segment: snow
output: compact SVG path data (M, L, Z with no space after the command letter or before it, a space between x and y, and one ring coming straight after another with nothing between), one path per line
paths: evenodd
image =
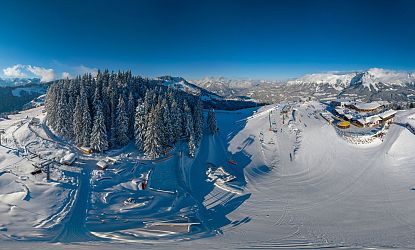
M32 109L0 122L0 128L6 129L7 147L0 147L0 243L4 248L27 249L37 247L56 249L57 245L47 241L61 242L66 249L104 249L179 248L184 249L263 248L411 248L415 247L415 191L415 135L399 123L406 124L414 114L415 110L398 112L383 141L356 146L347 142L319 115L326 108L318 102L308 102L300 104L289 103L235 111L216 111L219 133L203 137L194 159L187 157L186 145L180 142L166 158L157 162L146 160L131 145L107 155L117 159L117 164L111 165L104 171L98 169L95 163L107 157L99 154L81 156L74 167L80 170L70 172L59 168L54 173L61 172L68 178L73 176L74 182L43 181L44 176L31 176L32 162L12 148L28 148L33 151L56 157L72 149L69 144L53 136L44 124L41 109ZM27 117L40 117L41 125L29 127ZM140 191L137 184L148 178L148 188ZM188 232L181 226L195 223ZM41 140L32 130L50 141ZM209 163L218 167L209 172ZM282 115L281 110L290 107L288 113ZM229 164L229 160L235 161L237 165Z
M353 106L360 110L373 110L378 108L382 106L382 105L377 102L372 102L368 103L357 103L353 104Z
M379 114L379 117L383 119L387 118L396 114L398 112L394 110L387 110Z

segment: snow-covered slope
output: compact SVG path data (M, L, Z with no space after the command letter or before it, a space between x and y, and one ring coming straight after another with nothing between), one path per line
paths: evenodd
M104 171L94 165L103 157L98 155L81 156L75 167L79 172L65 168L60 170L66 173L62 180L55 179L55 185L48 184L39 177L31 177L32 162L23 155L17 155L14 150L0 147L0 194L7 194L0 197L0 243L1 247L55 249L57 245L44 242L52 240L68 243L65 247L77 249L122 249L159 248L200 249L337 248L415 248L415 135L401 125L414 115L415 110L399 112L394 123L382 141L363 145L350 144L340 137L333 126L328 125L318 114L324 107L318 101L292 105L289 113L283 118L281 111L286 103L236 111L216 111L219 133L213 136L206 134L194 159L183 157L186 146L180 144L172 150L170 156L154 162L141 159L132 146L106 153L118 159L117 163ZM6 147L28 148L44 155L58 155L58 150L70 146L56 138L42 125L29 127L27 116L44 117L40 109L33 109L0 122L0 127L8 130ZM235 179L228 183L224 180L212 181L206 172L210 168L216 168ZM137 185L148 177L148 190L140 190ZM189 233L182 226L184 222L195 223ZM70 177L76 181L61 184ZM28 193L33 194L28 202L25 198ZM71 244L80 240L83 244ZM51 204L56 199L56 207Z

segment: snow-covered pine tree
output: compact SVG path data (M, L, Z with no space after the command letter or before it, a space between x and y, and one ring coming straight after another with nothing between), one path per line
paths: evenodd
M143 150L146 132L146 122L145 124L146 118L147 113L146 115L144 104L140 101L139 101L136 109L135 116L135 123L134 127L135 143L136 147L140 150Z
M74 141L76 145L80 145L83 143L82 134L83 125L82 122L82 109L80 97L78 96L77 98L73 116L73 123L72 125L74 133Z
M207 123L208 130L211 134L215 134L217 131L217 126L216 117L215 113L213 109L208 110Z
M201 100L199 99L201 98L197 98L195 102L195 105L193 109L194 125L195 142L197 143L200 142L203 130L203 105Z
M90 145L92 149L98 152L102 152L108 149L107 131L106 130L104 118L102 110L102 106L99 100L96 104L96 112L94 120L94 123L91 135L91 140Z
M102 100L101 95L100 88L98 87L96 87L94 92L93 103L93 110L95 114L96 112L99 104L100 106L102 112L102 105L101 98Z
M194 124L192 114L190 109L188 106L186 100L184 105L185 125L185 135L187 139L188 143L189 154L192 158L194 156L195 150L195 144L196 146L194 131Z
M56 128L57 118L57 110L58 112L57 103L58 105L57 96L57 89L59 85L58 84L54 84L49 87L45 100L45 109L47 113L46 115L46 119L48 123L49 126L54 129Z
M173 141L175 144L180 137L182 133L182 111L178 106L177 101L174 99L171 105L170 113L171 115L172 131Z
M134 138L134 132L135 114L135 108L136 108L134 96L133 95L131 91L129 94L127 106L128 127L128 134L129 138ZM128 77L127 79L129 79Z
M188 141L188 145L189 155L190 157L194 157L195 155L196 147L195 138L194 140L194 136L195 135L191 134Z
M184 128L184 135L188 140L190 136L190 135L194 133L194 124L192 115L191 110L186 100L184 103L184 109L183 113L184 117L184 124L183 122Z
M66 98L64 90L62 88L60 97L58 103L57 118L56 129L55 129L57 133L61 136L65 138L68 138L68 134L69 134L68 130L69 122L67 118L67 110L68 112Z
M90 110L89 105L86 99L83 101L81 101L82 115L82 134L81 132L82 144L84 146L88 146L90 145L91 127L92 123L90 114Z
M171 119L172 119L169 106L165 97L162 101L161 105L161 109L160 111L162 112L161 116L162 124L161 126L163 138L162 145L164 146L171 145L173 142L172 123Z
M116 99L114 94L112 93L110 93L110 110L109 117L107 118L110 122L109 139L109 143L111 147L114 147L119 145L117 139L117 122L116 124L117 116L117 108L118 104L117 99Z
M66 109L67 115L67 125L68 135L68 139L73 140L74 140L75 137L73 128L72 124L73 120L73 116L74 112L73 111L75 107L74 95L69 95L69 97L68 104Z
M157 125L157 117L155 108L152 108L148 115L147 123L147 127L146 131L144 145L144 151L147 156L152 159L159 157L162 151Z
M124 99L121 95L118 102L117 110L116 125L115 136L117 145L122 146L126 145L129 141L128 132L128 121L129 121L127 116L125 104Z

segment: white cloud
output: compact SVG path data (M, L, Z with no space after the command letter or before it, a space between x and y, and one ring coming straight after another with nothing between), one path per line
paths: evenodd
M36 76L40 77L42 82L46 82L51 81L55 79L55 73L53 69L48 69L41 67L34 66L28 65L26 69Z
M96 76L98 72L98 69L96 68L91 68L83 65L79 65L81 66L76 67L76 74L82 75L84 74L91 73L92 76Z
M99 69L85 66L86 65L72 66L65 66L62 71L57 72L51 68L46 68L38 66L27 65L23 64L16 64L16 65L9 67L3 69L3 74L5 77L28 78L37 77L35 78L40 78L42 82L46 82L61 78L62 80L67 78L71 79L78 75L90 74L96 76Z
M27 75L21 71L24 69L24 65L17 64L17 65L3 69L4 76L9 77L15 77L20 78L27 77Z
M74 77L68 72L63 72L62 74L62 78L64 79L68 79L66 78L71 79Z

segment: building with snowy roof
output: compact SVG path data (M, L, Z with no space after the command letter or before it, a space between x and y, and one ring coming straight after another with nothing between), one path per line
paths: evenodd
M351 107L352 108L360 112L373 112L379 110L382 106L383 105L377 102L363 103L357 102L350 105Z
M345 107L353 103L352 102L350 99L337 99L332 101L331 100L331 105L334 106L341 107Z
M379 114L379 116L382 120L383 123L388 124L392 123L393 122L393 118L394 118L397 112L398 111L392 110L391 109L386 111L385 111Z

